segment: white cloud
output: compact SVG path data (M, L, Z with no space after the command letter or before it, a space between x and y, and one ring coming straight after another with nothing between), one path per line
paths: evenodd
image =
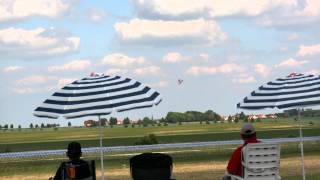
M234 83L243 84L247 84L256 82L256 79L252 76L246 76L248 77L243 77L235 78L232 80Z
M290 34L287 38L287 40L291 41L296 40L299 38L299 34L295 33Z
M109 65L113 66L124 67L132 65L142 65L147 63L147 60L143 57L142 56L138 57L131 57L118 53L113 53L115 54L106 55L102 60L102 65Z
M70 84L76 80L78 79L75 78L60 78L58 81L58 87L62 87L66 85Z
M40 84L44 84L48 82L53 80L57 80L57 77L49 76L33 75L35 76L29 76L21 79L17 81L17 84L22 85L29 85Z
M300 67L304 64L308 63L308 61L299 61L291 58L289 59L284 61L277 65L274 66L277 68L295 68Z
M241 66L234 63L228 63L230 64L225 64L218 66L208 67L204 67L194 66L189 68L186 72L187 74L196 76L201 75L206 75L219 74L217 73L224 74L237 73L241 73L245 71L245 68Z
M201 53L199 56L202 60L207 61L208 61L210 56L208 55L210 54L205 53Z
M119 37L123 42L127 42L131 43L135 42L144 43L149 45L151 43L155 45L162 44L169 45L182 44L189 43L190 45L195 44L216 44L221 42L227 39L227 35L222 31L220 27L215 21L211 20L206 20L202 19L191 20L185 21L172 21L152 20L134 19L127 23L116 23L114 27Z
M88 60L75 60L60 66L52 66L48 67L48 71L51 72L68 71L78 71L89 70L87 69L91 67L91 62Z
M92 10L89 12L90 21L91 20L93 22L98 23L103 22L101 21L105 20L106 16L106 13L104 11L96 9Z
M299 52L298 50L297 56L303 57L310 56L320 55L320 44L315 44L317 45L306 46L302 45L299 48Z
M147 84L145 85L149 86L153 88L162 88L167 87L168 83L167 81L160 81L156 83Z
M4 67L3 72L8 73L12 73L20 71L24 68L20 66L9 66L5 68Z
M128 69L113 68L109 69L104 73L107 75L122 75L128 73Z
M43 87L39 87L35 88L27 87L12 88L12 90L14 93L21 94L31 94L45 92L52 91L56 89L58 87L54 86L47 86Z
M35 93L35 89L31 88L14 88L11 90L15 93L20 94L28 94Z
M21 20L35 16L42 16L52 18L57 18L70 9L72 1L54 0L0 0L0 22L9 22Z
M261 0L257 1L245 0L234 0L230 1L218 0L175 0L176 1L168 0L134 0L134 4L139 16L146 18L151 18L176 19L180 19L184 17L188 18L205 17L215 17L238 16L258 16L272 9L282 7L296 5L296 0L289 0L285 1L277 0Z
M183 61L187 61L191 59L190 58L185 56L182 56L180 53L176 52L171 52L167 54L163 57L162 61L165 63L168 63L173 64L178 63Z
M53 28L47 29L41 28L37 28L33 30L28 30L16 28L9 28L0 30L0 57L26 59L24 58L39 57L46 56L46 57L62 55L73 52L77 51L79 49L80 41L80 37L66 36L65 34L61 34Z
M258 24L265 26L281 26L303 24L316 25L320 20L320 0L261 0L257 1L245 0L231 0L227 1L223 0L174 0L176 1L168 0L134 0L134 6L138 15L138 17L150 19L178 20L195 19L200 17L210 19L225 17L248 18L254 18Z
M268 77L271 73L271 68L270 68L267 66L263 64L257 64L253 67L255 67L255 72L256 72L262 76L264 77Z
M304 73L305 74L309 75L308 74L316 75L320 75L320 69L312 69Z
M157 66L147 66L149 67L138 68L134 69L133 73L137 75L143 76L154 75L160 75L161 71L161 68Z

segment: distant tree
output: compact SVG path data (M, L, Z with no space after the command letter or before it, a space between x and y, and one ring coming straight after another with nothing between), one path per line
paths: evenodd
M13 129L14 127L14 125L12 124L10 124L10 129Z
M117 125L117 118L113 117L110 117L109 121L110 125Z
M102 118L100 119L101 123L101 126L107 126L108 122L107 118ZM70 124L70 126L71 126L71 125Z
M125 119L124 117L123 124L124 125L129 125L130 124L130 120L127 116Z
M146 127L153 122L149 117L144 117L142 121L143 126Z
M168 126L168 123L166 122L165 121L164 126Z
M248 117L247 117L243 120L246 124L249 120Z
M234 120L235 123L238 123L239 121L239 117L237 115Z
M35 128L34 127L33 123L30 123L29 128L31 129Z
M230 124L232 121L232 116L228 116L228 119L227 119Z
M157 122L157 126L159 126L159 127L163 125L159 122L158 124Z
M5 130L9 129L8 128L8 124L5 124L4 127Z
M167 122L167 120L166 119L162 117L160 120L161 123Z
M44 123L41 123L40 127L42 128L46 128L45 127Z
M1 124L0 126L0 130L3 128Z
M70 121L68 123L68 127L71 127L72 125Z
M18 130L21 131L21 125L18 125Z
M134 128L135 126L134 122L133 124L132 122L131 127Z
M241 112L239 115L239 119L241 120L245 120L246 119L246 115L243 113L245 112Z
M35 128L39 128L39 125L37 124L36 123Z

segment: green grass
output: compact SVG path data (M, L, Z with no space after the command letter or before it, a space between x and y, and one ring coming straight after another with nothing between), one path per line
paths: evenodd
M206 163L224 162L228 160L235 147L236 146L219 146L221 147L205 148L183 149L165 150L163 151L169 154L173 157L174 164L177 166L181 164ZM16 160L12 159L4 160L0 161L0 176L8 176L13 174L18 175L28 175L46 173L54 173L60 162L68 159L63 159L56 157L49 158L27 159L18 159ZM129 160L134 154L129 154L125 153L115 154L116 153L105 154L104 160L106 172L114 169L124 168L122 167L128 168ZM281 158L299 157L300 155L299 148L297 143L289 143L281 145ZM320 148L320 142L305 142L305 155L307 156L314 155L319 156ZM98 154L96 155L85 156L86 159L95 159L96 163L97 169L100 169L99 156Z
M169 143L192 142L210 141L233 140L239 139L239 130L242 125L241 123L237 124L221 123L206 125L207 124L189 123L190 124L163 126L126 128L119 126L113 128L107 127L103 129L104 137L103 144L108 147L113 146L121 146L132 145L142 137L152 133L158 136L159 143ZM85 147L99 146L98 141L99 128L60 128L56 132L52 129L35 130L25 129L21 131L4 131L0 132L0 152L9 152L58 149L64 149L70 141L74 140L80 142ZM254 123L259 138L277 138L298 137L298 127L294 124L293 120L285 119L275 122L269 121L261 123ZM320 124L318 120L312 119L316 123L312 126L307 123L311 119L306 119L304 125L304 136L320 136Z

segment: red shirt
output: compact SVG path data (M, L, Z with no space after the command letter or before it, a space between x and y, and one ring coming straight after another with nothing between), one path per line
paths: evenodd
M243 167L241 161L241 156L242 148L248 144L249 143L257 143L261 142L257 140L256 137L257 136L255 136L250 139L245 140L243 145L242 145L235 150L232 155L229 161L227 168L228 173L238 176L243 177Z

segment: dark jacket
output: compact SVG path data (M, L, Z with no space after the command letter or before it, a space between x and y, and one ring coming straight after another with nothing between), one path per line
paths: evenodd
M66 168L64 173L62 170L64 166L75 165L75 179L80 179L90 177L91 173L90 172L90 167L88 163L87 162L80 159L76 160L72 160L68 162L63 162L59 167L54 177L54 180L61 180L63 175L67 175Z

